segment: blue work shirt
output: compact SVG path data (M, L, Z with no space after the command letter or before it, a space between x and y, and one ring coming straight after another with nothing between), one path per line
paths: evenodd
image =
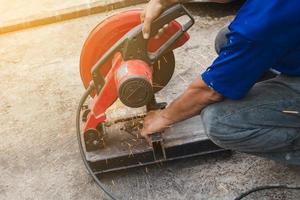
M220 54L202 75L203 81L210 87L224 96L230 99L240 99L244 97L251 88L263 75L267 71L272 68L286 75L293 76L300 76L300 0L269 0L247 0L237 14L235 18L229 26L230 32L226 35L228 40L226 45L221 49Z

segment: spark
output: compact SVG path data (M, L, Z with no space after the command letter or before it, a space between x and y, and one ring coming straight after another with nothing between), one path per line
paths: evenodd
M167 63L168 63L167 58L166 60L165 56L163 56L164 61Z
M129 154L128 158L132 157L130 156L134 157L132 149L129 148Z
M127 142L125 143L130 147L134 146L133 145Z
M284 113L291 114L299 114L299 112L298 111L286 110L281 111Z
M186 84L187 82L179 73L178 75Z
M158 60L158 70L160 70L161 69L160 60Z

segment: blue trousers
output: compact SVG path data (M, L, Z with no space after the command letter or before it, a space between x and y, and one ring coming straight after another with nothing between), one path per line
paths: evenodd
M295 77L279 75L273 78L256 83L245 98L241 100L231 100L227 99L221 102L207 106L201 113L202 119L206 133L211 140L218 145L225 148L260 156L290 164L300 165L300 77ZM224 44L226 29L220 32L216 39L216 51L220 50L219 45Z

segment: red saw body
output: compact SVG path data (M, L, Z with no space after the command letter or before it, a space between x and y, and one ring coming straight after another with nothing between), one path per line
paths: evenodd
M103 135L101 125L106 119L105 111L119 98L121 102L130 107L139 107L150 104L154 97L154 93L158 91L167 84L173 74L175 63L174 56L172 50L181 46L190 38L186 31L193 23L188 24L188 27L184 27L174 19L184 14L182 13L172 14L167 14L156 21L152 26L153 32L149 40L143 40L141 32L141 22L140 18L141 10L132 10L113 15L102 22L90 33L83 47L80 60L80 74L84 85L87 89L91 83L96 89L89 94L94 99L85 117L85 123L83 128L86 147L87 151L94 150L101 146L101 138ZM155 31L165 24L169 24L169 26L162 36L158 40L153 37Z
M81 52L80 63L80 72L81 78L86 89L92 79L91 69L101 57L106 52L121 38L130 30L135 27L141 23L140 15L142 10L134 10L122 12L112 16L108 18L95 27L89 35L85 42ZM164 35L158 39L150 38L148 44L148 48L149 52L153 52L157 50L160 46L176 32L181 28L180 24L174 20L171 22L171 26L166 30ZM99 73L100 73L104 76L106 76L112 67L112 63L113 55L102 67ZM173 49L177 48L183 45L189 38L189 33L185 33L176 43L172 48Z

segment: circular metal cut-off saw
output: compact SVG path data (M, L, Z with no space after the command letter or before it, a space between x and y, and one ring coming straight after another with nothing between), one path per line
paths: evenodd
M142 10L133 10L120 13L108 18L98 25L89 35L83 47L80 62L80 72L83 83L86 88L91 87L94 89L89 93L93 98L93 103L86 112L85 123L83 128L85 145L87 151L92 151L101 147L103 136L103 124L106 119L105 111L119 98L126 106L135 108L144 106L155 107L154 94L163 88L170 80L174 72L175 62L173 51L176 48L181 46L189 39L189 35L185 32L193 25L194 21L192 17L184 7L179 4L168 9L156 20L152 23L150 36L154 36L165 24L169 24L163 35L157 39L152 37L148 40L144 39L142 33L142 26L140 16ZM175 20L182 16L189 16L188 21L182 25Z
M127 106L134 108L146 106L147 110L162 109L167 105L163 103L157 103L154 97L157 92L167 85L173 74L175 65L173 50L181 46L189 40L189 36L186 31L194 24L194 19L185 7L180 4L176 4L163 12L156 20L152 22L150 39L144 39L142 33L141 10L133 10L119 13L108 18L95 27L88 37L83 47L80 60L80 75L86 90L79 104L76 123L77 133L81 153L85 164L91 174L97 182L96 174L128 168L136 167L176 159L225 151L215 145L203 135L200 123L198 118L193 118L166 130L163 136L159 133L153 134L151 138L153 146L149 146L143 138L137 137L133 133L141 129L132 128L144 119L142 115L131 118L121 119L112 124L107 123L106 110L118 99ZM158 39L154 38L158 30L168 23L168 27ZM88 97L93 98L89 106L85 103ZM122 134L124 131L131 134Z

